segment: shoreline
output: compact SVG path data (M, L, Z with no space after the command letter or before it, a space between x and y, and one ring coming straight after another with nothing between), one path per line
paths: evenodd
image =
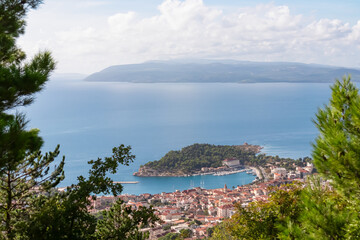
M264 177L263 174L261 171L260 167L249 167L256 175L258 179L259 180L260 180L264 179L265 175Z
M205 187L200 186L194 187L196 186L192 186L182 190L176 189L169 191L165 191L154 193L147 193L149 192L141 193L122 193L119 195L130 196L140 196L144 194L157 195L157 194L166 193L174 193L178 191L184 191L193 189L200 188L204 190L215 190L220 188L224 188L222 186L218 187L205 188ZM260 183L259 180L260 180L257 175L256 178L250 182L243 184L237 185L240 186L250 186L255 185ZM255 175L251 173L247 173L249 175L253 175L253 176ZM252 170L250 168L246 170ZM232 174L228 174L226 175L230 175ZM244 173L246 173L245 170ZM209 175L211 174L206 174ZM195 175L198 176L200 175ZM238 173L240 173L239 171ZM235 172L234 174L236 174ZM214 176L213 174L212 176ZM226 176L225 174L224 176ZM191 177L190 175L189 177Z
M248 174L256 176L261 179L261 175L255 167L248 167L247 165L247 167L240 169L235 169L223 171L204 172L189 174L173 175L169 174L168 176L166 172L165 174L167 175L146 175L148 176L140 175L135 175L135 172L133 175L137 177L185 177L202 176L206 175L221 176L235 174L239 173L244 172Z

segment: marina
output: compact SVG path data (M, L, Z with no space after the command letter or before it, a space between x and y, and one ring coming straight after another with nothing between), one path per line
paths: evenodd
M238 173L245 172L248 174L250 174L254 175L254 171L251 169L241 169L241 170L225 171L220 172L212 174L215 176L221 176L234 174Z

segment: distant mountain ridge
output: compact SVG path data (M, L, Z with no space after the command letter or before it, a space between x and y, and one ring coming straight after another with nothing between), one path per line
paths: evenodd
M109 67L99 72L92 74L85 78L85 81L106 82L121 82L144 83L213 83L217 82L222 83L253 83L260 82L264 83L269 82L297 82L322 83L333 82L335 78L340 78L346 74L351 74L353 81L360 81L360 70L348 68L322 65L285 62L255 62L228 60L221 61L209 60L197 60L189 61L174 60L170 61L152 61L139 64L118 65Z

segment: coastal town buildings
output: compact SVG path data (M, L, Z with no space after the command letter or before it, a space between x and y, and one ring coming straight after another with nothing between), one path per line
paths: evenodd
M229 167L239 167L240 165L240 161L238 159L234 158L229 158L231 159L227 159L223 160L223 165L225 165Z
M157 215L161 221L156 228L142 230L146 231L150 231L150 239L157 239L169 233L178 233L183 229L191 229L193 239L203 238L207 236L207 229L214 227L223 220L232 216L236 211L236 207L245 207L250 203L256 201L267 201L272 186L278 186L296 181L303 182L305 177L310 175L313 169L310 163L305 167L296 166L294 170L287 170L284 168L280 168L275 165L268 165L267 168L272 170L268 171L262 167L256 168L258 182L251 184L229 189L225 184L223 188L215 189L205 189L198 187L191 189L181 191L177 190L173 192L168 193L132 195L125 194L117 197L109 196L98 196L95 201L91 199L92 203L90 211L94 213L100 211L109 209L114 202L119 198L132 208L137 209L142 206L153 206ZM260 181L261 177L269 181ZM234 159L226 162L237 162Z

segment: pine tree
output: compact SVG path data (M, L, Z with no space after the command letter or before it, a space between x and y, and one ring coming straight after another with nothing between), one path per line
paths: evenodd
M341 213L348 214L347 225L343 228L346 232L341 236L348 239L360 239L360 217L358 213L360 212L360 115L360 100L359 91L351 81L349 76L343 78L341 81L337 80L331 88L332 94L329 105L318 111L315 123L320 132L318 137L313 145L313 156L315 166L320 174L326 179L330 179L332 185L346 202L346 208L343 207ZM338 213L338 220L342 215Z
M15 229L27 213L26 209L36 189L42 191L56 186L63 177L63 170L64 160L49 174L50 165L59 153L58 147L52 152L42 155L40 151L43 142L37 129L28 130L26 126L27 122L24 115L19 113L14 113L16 107L29 105L34 99L33 95L41 90L55 67L55 63L49 52L43 52L36 55L29 61L25 62L26 56L24 52L16 46L16 39L24 32L25 22L24 18L29 10L38 7L42 0L0 0L0 7L0 222L0 235L6 239L14 239L16 235Z
M302 191L301 202L301 206L302 210L301 215L299 218L300 226L301 231L298 231L299 234L296 239L345 239L346 232L346 228L350 223L355 215L355 213L349 209L349 203L346 198L330 188L329 186L323 185L321 179L317 178L313 178L308 186Z
M48 174L51 164L59 154L59 145L54 151L42 155L40 151L42 144L42 140L38 135L38 130L34 129L27 131L25 129L26 123L23 115L18 115L14 116L8 116L9 124L3 124L3 119L0 120L0 140L3 144L0 145L0 158L3 166L0 170L0 207L1 225L0 229L5 232L6 238L11 239L15 237L14 229L16 224L23 220L28 213L25 209L29 206L32 196L38 191L45 191L57 185L64 177L63 167L64 165L64 158L51 174Z
M16 46L16 40L20 35L24 33L25 29L26 23L24 19L27 13L30 9L34 9L38 7L42 2L42 0L1 0L0 3L0 65L8 65L17 64L24 60L26 56L24 52Z
M317 170L321 174L321 178L314 178L308 181L307 186L301 193L301 206L302 211L298 219L298 223L294 224L289 221L287 227L280 234L280 239L288 239L288 232L294 233L294 239L359 239L360 235L359 213L360 207L359 197L360 191L360 177L359 173L360 167L360 98L358 90L348 76L336 81L332 87L332 94L328 105L325 105L323 109L319 109L314 122L319 130L319 135L313 145L313 154L314 164ZM324 180L330 180L330 183L324 183Z
M0 3L0 113L18 106L24 106L30 104L33 100L33 94L39 92L44 86L51 72L55 67L55 63L49 52L45 51L36 55L29 62L25 62L26 58L26 54L16 46L16 40L20 35L24 33L26 23L24 19L29 10L37 8L42 2L41 0L1 0Z
M118 195L122 190L121 184L114 183L107 175L115 173L119 164L128 165L135 157L130 153L131 148L123 145L113 149L113 156L90 161L91 167L88 177L78 176L78 183L67 188L65 192L60 192L55 188L64 177L64 158L59 162L58 166L54 166L55 159L59 154L59 145L55 150L44 155L40 151L43 141L39 135L39 129L27 129L27 122L25 116L15 111L17 107L30 105L34 99L34 94L42 90L55 66L55 62L49 52L45 51L34 56L30 61L26 62L26 54L16 46L16 39L25 32L25 17L28 11L38 7L42 0L0 0L0 239L93 239L97 224L96 218L87 211L91 208L91 195L100 193ZM99 225L99 229L106 227L109 231L119 231L118 224L128 223L132 226L121 231L131 237L131 233L137 233L138 238L148 236L138 231L139 225L151 224L155 219L152 209L143 208L137 211L133 211L130 218L121 213L118 219ZM52 173L49 168L53 167Z
M358 90L350 80L350 77L343 77L342 81L336 80L335 84L331 87L332 91L332 96L328 105L318 111L315 123L319 131L319 135L313 145L313 156L316 169L327 179L332 180L334 187L348 198L360 198L360 98Z

